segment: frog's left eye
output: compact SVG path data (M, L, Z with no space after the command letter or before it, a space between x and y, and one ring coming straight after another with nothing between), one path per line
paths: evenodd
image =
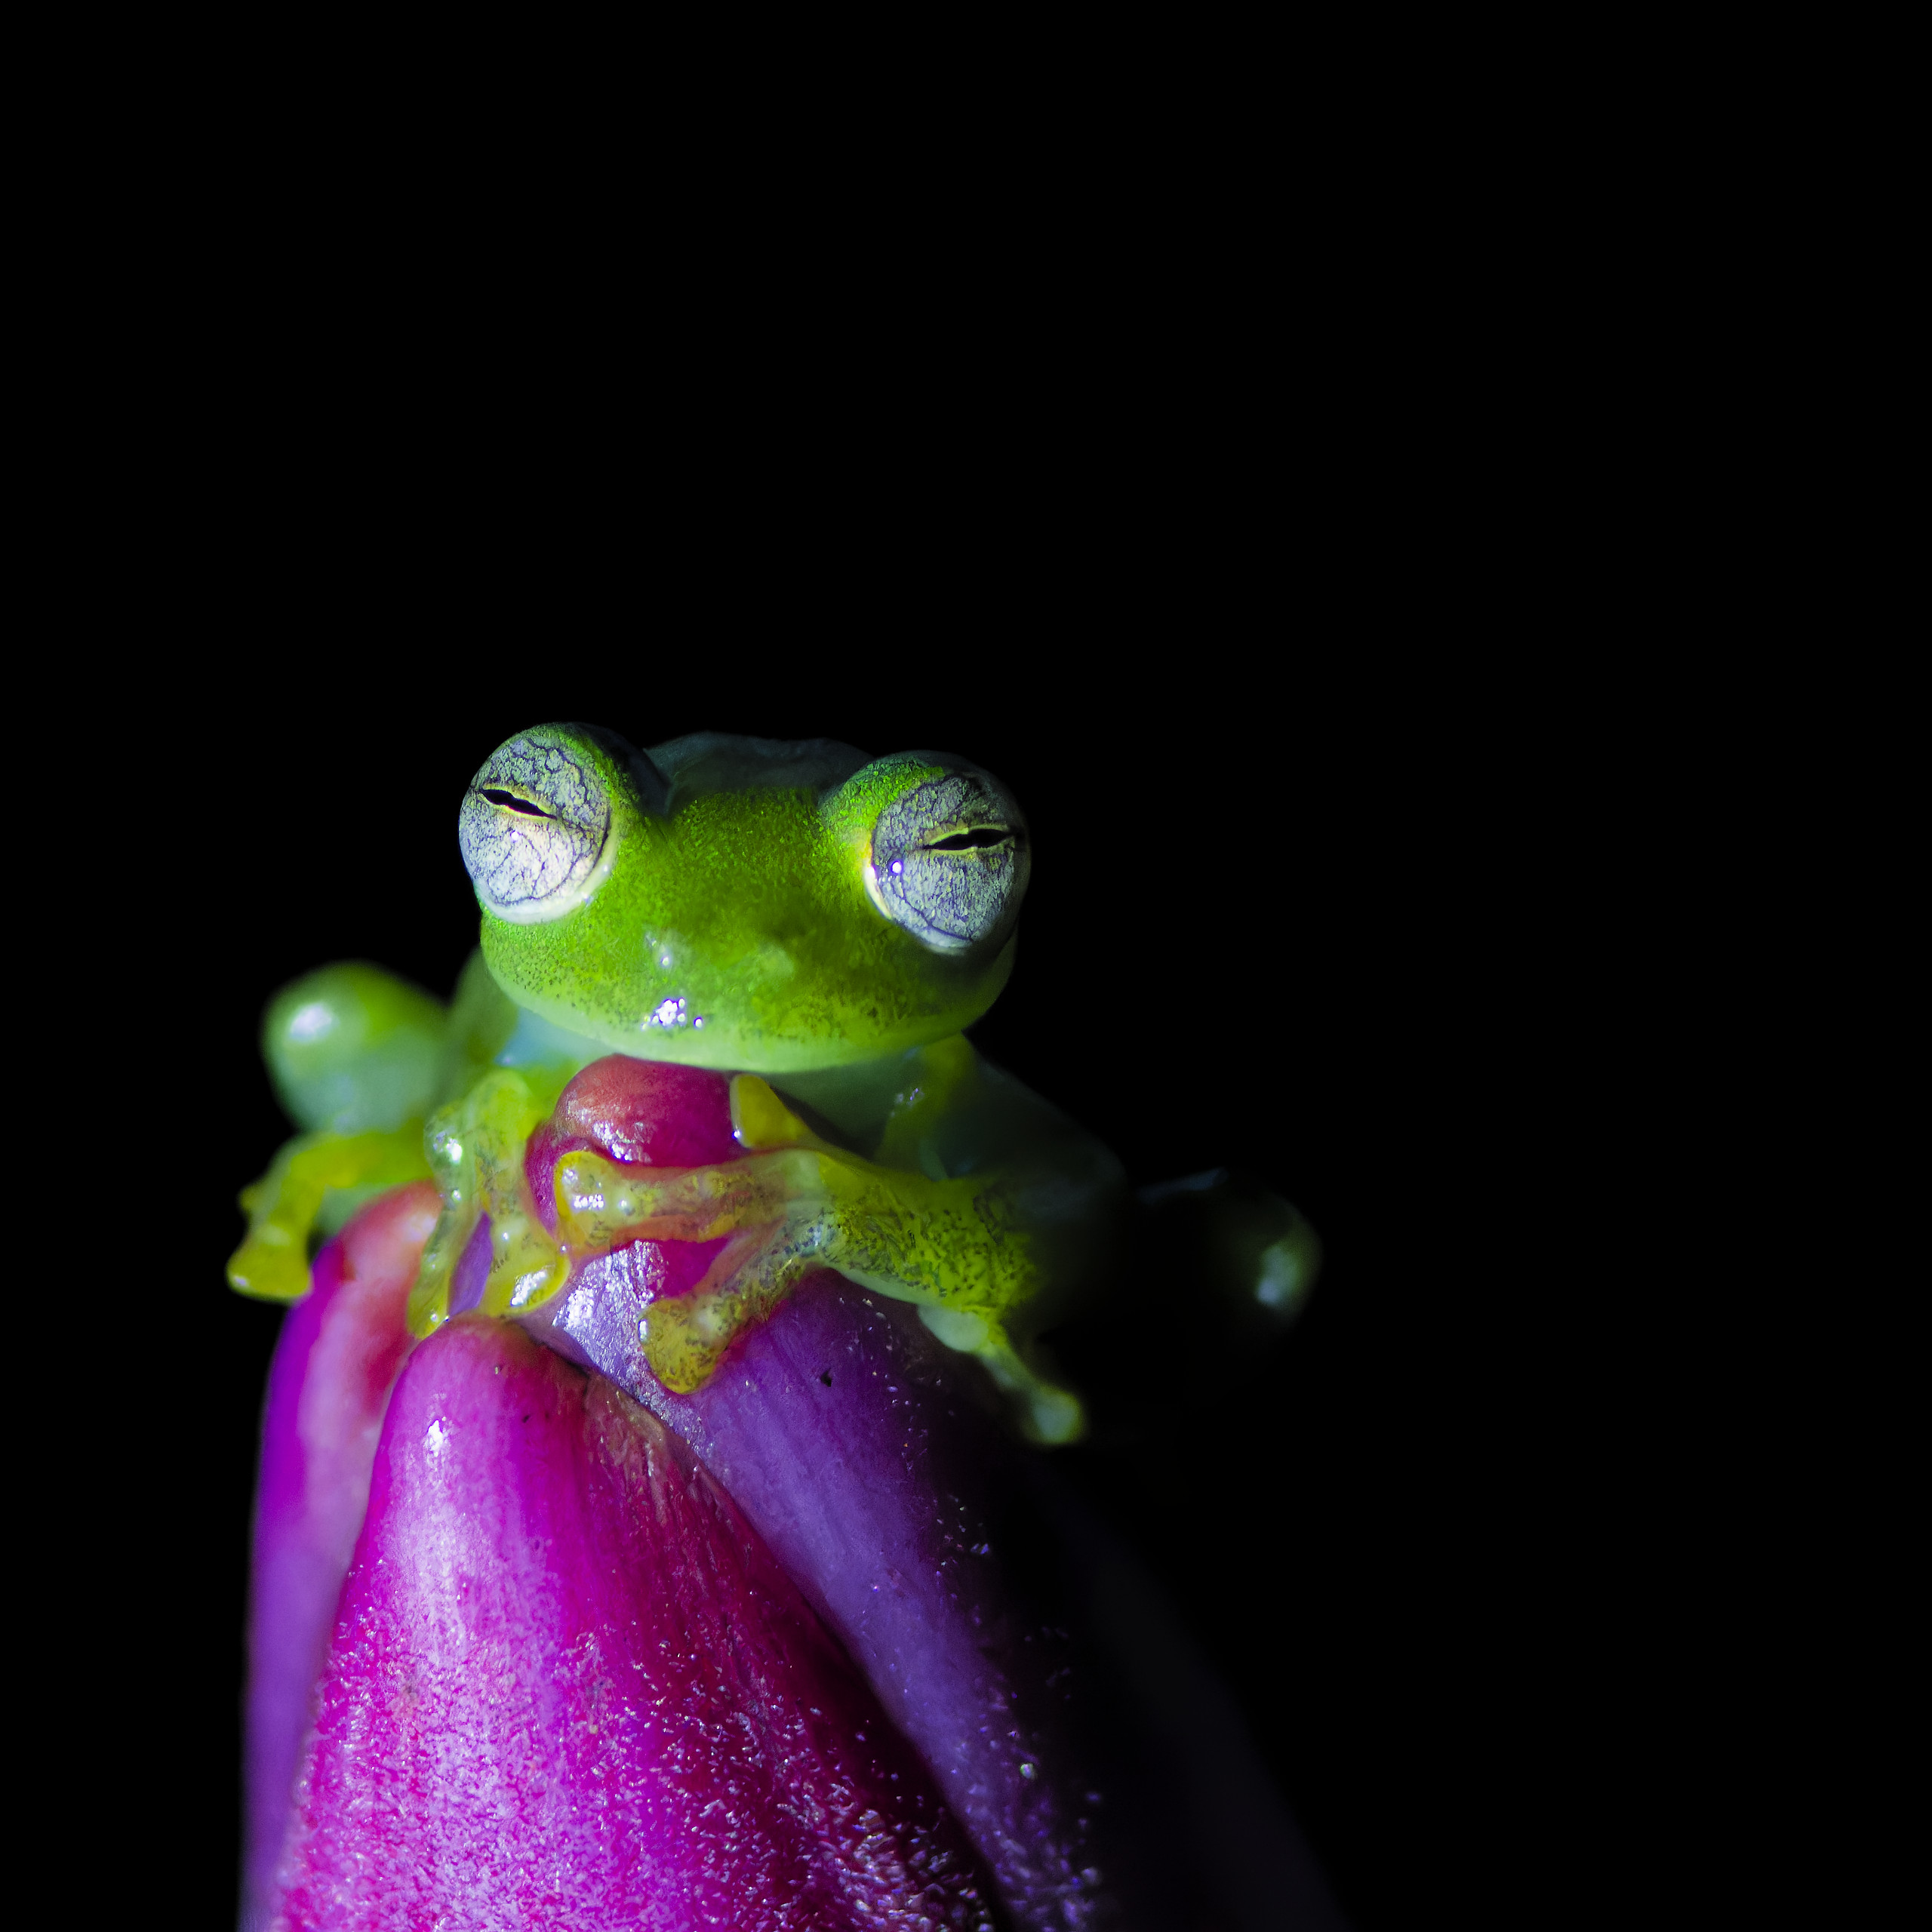
M460 812L459 838L464 861L481 900L500 917L514 924L538 923L556 918L580 904L586 897L609 836L611 811L609 792L587 749L552 727L523 734L499 748L474 777Z
M1030 863L1026 826L1014 801L998 782L983 772L955 771L916 786L885 808L873 832L871 860L865 875L868 893L879 910L937 952L956 952L1004 934L1011 924L1026 887Z

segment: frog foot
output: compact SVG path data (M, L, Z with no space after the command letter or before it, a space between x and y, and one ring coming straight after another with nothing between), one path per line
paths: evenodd
M1002 1324L976 1312L924 1306L919 1311L923 1325L946 1346L971 1355L980 1361L1007 1399L1014 1421L1026 1438L1042 1446L1063 1446L1079 1440L1087 1431L1084 1408L1078 1395L1049 1378L1017 1350Z
M653 1302L642 1318L641 1337L646 1361L660 1382L674 1393L690 1394L709 1380L736 1335L771 1315L802 1277L819 1265L822 1241L817 1229L780 1223L737 1234L715 1259L704 1279L687 1294Z
M569 1257L539 1217L524 1169L524 1152L532 1129L550 1111L555 1094L541 1069L497 1069L431 1117L423 1137L428 1162L443 1197L443 1211L426 1247L407 1313L411 1333L423 1337L455 1313L475 1308L497 1316L540 1306L559 1291L569 1276Z
M645 1356L654 1375L672 1392L688 1395L706 1385L737 1335L770 1316L805 1275L826 1265L832 1242L822 1224L780 1224L740 1233L717 1256L703 1282L686 1294L651 1303L641 1323ZM1086 1432L1084 1408L1076 1395L1051 1380L1017 1349L1000 1321L977 1312L920 1305L921 1324L945 1346L977 1358L1005 1397L1014 1421L1023 1437L1041 1446L1061 1446L1078 1440ZM891 1284L860 1280L861 1284L898 1299Z
M569 1254L587 1257L630 1241L727 1241L696 1289L653 1303L641 1324L645 1357L659 1381L676 1393L703 1387L737 1334L771 1315L805 1273L829 1267L864 1288L918 1306L928 1329L946 1346L977 1357L1008 1398L1021 1434L1041 1444L1072 1442L1085 1430L1081 1404L1014 1346L999 1312L1029 1300L1036 1276L1029 1239L1011 1223L995 1183L980 1177L952 1179L886 1169L820 1139L760 1077L740 1074L731 1083L731 1119L743 1158L685 1169L623 1164L591 1149L560 1158L552 1177L558 1235Z
M374 1131L347 1135L323 1132L301 1134L284 1144L266 1174L242 1193L239 1204L249 1217L248 1232L227 1265L229 1285L238 1292L258 1299L291 1302L306 1294L309 1284L309 1244L311 1234L333 1235L370 1198L398 1184L423 1177L430 1171L423 1150L421 1124L411 1121L395 1131Z

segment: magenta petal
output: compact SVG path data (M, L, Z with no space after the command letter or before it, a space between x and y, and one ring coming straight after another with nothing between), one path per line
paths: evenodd
M289 1310L278 1343L266 1392L254 1540L248 1696L244 1926L261 1923L286 1822L300 1748L341 1586L365 1515L373 1462L391 1383L411 1343L404 1321L408 1291L440 1206L435 1186L426 1181L398 1189L367 1208L317 1254L310 1292Z
M712 1071L613 1055L587 1066L565 1088L552 1117L534 1131L525 1152L525 1170L539 1217L553 1234L557 1226L552 1179L556 1163L564 1153L591 1147L625 1164L691 1167L743 1158L731 1123L729 1077Z
M610 1383L583 1374L509 1325L464 1318L417 1349L395 1386L378 1452L367 1519L346 1584L285 1860L280 1924L292 1927L513 1927L975 1925L989 1922L968 1853L918 1759L727 1496L679 1441Z

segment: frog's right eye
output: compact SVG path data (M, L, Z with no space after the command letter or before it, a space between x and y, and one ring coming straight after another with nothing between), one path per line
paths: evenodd
M473 779L460 810L458 831L463 857L481 901L501 918L517 924L543 923L571 910L587 897L609 838L611 816L610 793L587 748L555 728L540 728L509 740L494 753Z

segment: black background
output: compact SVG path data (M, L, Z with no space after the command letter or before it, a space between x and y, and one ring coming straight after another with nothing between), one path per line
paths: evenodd
M1755 598L1788 594L1776 519L1726 549L1737 424L1711 398L1763 315L1701 324L1639 209L1577 200L1522 112L1571 115L1567 80L1493 112L1414 38L1338 66L1257 63L1253 96L1079 75L1122 124L1064 167L975 127L936 197L856 150L841 183L759 167L715 208L693 191L720 164L678 149L665 187L628 140L629 110L552 152L491 98L426 173L339 117L240 138L169 125L69 214L25 310L40 321L21 392L47 426L23 463L8 934L24 1123L14 1175L22 1702L53 1715L24 1735L42 1814L75 1847L65 1866L100 1917L226 1922L232 1898L247 1523L262 1374L279 1317L226 1291L235 1192L285 1133L255 1054L263 1002L328 959L365 956L446 992L475 931L453 830L461 789L504 736L551 717L605 721L644 743L699 728L934 746L980 760L1012 786L1035 835L1018 968L980 1044L1120 1151L1137 1182L1232 1161L1267 1177L1315 1223L1327 1265L1312 1306L1257 1386L1190 1421L1149 1490L1141 1543L1246 1712L1358 1928L1648 1921L1660 1848L1705 1858L1715 1897L1743 1862L1709 1857L1734 1712L1785 1721L1746 1638L1764 1605L1699 1607L1767 1430L1728 1435L1715 1472L1691 1452L1764 1319L1762 1297L1809 1296L1839 1230L1782 1082L1815 986L1766 1006L1767 958L1838 934L1815 720L1767 731ZM1742 1279L1718 1172L1739 1096L1779 1139L1772 1265ZM1801 620L1789 700L1814 702L1841 617ZM1742 872L1770 879L1749 947L1712 955ZM1757 387L1734 392L1755 454L1789 433ZM1807 1413L1816 1388L1795 1370L1766 1402ZM1595 143L1607 181L1649 137Z
M1578 1543L1594 1481L1571 1450L1590 1383L1601 1131L1586 1101L1610 1039L1591 894L1605 885L1594 706L1616 678L1574 656L1554 670L1509 544L1416 514L1417 477L1327 426L1291 480L1210 426L1147 449L1043 441L994 491L925 491L879 433L868 475L820 500L802 460L738 478L728 446L636 492L517 467L476 426L437 447L433 420L379 423L332 388L304 405L326 464L294 481L285 420L229 426L151 538L79 559L47 655L53 736L82 804L62 835L91 861L56 903L48 999L86 1023L28 1029L48 1103L37 1131L82 1162L70 1254L91 1326L54 1398L84 1418L48 1521L82 1578L66 1615L93 1645L64 1745L85 1789L104 1750L132 1755L129 1883L162 1884L210 1924L232 1909L248 1525L262 1381L280 1313L229 1294L222 1269L242 1230L234 1198L287 1134L257 1059L258 1016L280 984L331 958L367 958L446 995L476 931L454 828L465 782L503 737L554 717L606 723L645 746L701 728L960 752L999 774L1029 814L1035 860L1013 981L974 1035L980 1048L1112 1144L1138 1184L1232 1163L1270 1181L1310 1217L1327 1256L1313 1303L1260 1377L1175 1429L1131 1530L1220 1669L1359 1932L1437 1922L1451 1903L1495 1922L1537 1922L1583 1832L1573 1767L1614 1657L1577 1656L1579 1595L1617 1587ZM170 482L163 438L140 487L158 502Z
M241 1229L232 1198L286 1134L256 1057L258 1014L278 985L325 959L366 957L446 994L475 935L475 907L454 846L456 802L481 758L520 724L566 715L610 724L645 744L696 728L843 737L874 753L921 745L963 752L1001 774L1030 815L1036 856L1016 974L977 1043L1115 1146L1138 1184L1235 1161L1296 1199L1325 1239L1327 1269L1309 1310L1262 1377L1175 1433L1132 1528L1241 1701L1260 1746L1359 1927L1428 1922L1435 1902L1475 1890L1497 1910L1532 1894L1549 1826L1521 1672L1564 1585L1515 1540L1556 1543L1497 1494L1527 1481L1535 1402L1508 1367L1535 1348L1537 1248L1549 1162L1521 1041L1550 936L1515 912L1524 829L1502 817L1479 709L1439 663L1398 660L1340 609L1311 620L1262 604L1223 608L1197 584L1171 601L1062 626L965 611L871 610L843 623L801 613L777 638L729 614L608 623L531 604L405 620L339 608L283 612L278 634L206 682L206 712L158 683L151 715L127 718L125 768L148 839L129 878L128 1023L109 1112L143 1121L143 1168L167 1210L128 1229L112 1295L140 1303L140 1445L113 1478L142 1626L167 1661L132 1675L197 1771L149 1795L176 1884L214 1911L233 1883L235 1727L249 1498L262 1377L280 1315L225 1292L221 1267Z

